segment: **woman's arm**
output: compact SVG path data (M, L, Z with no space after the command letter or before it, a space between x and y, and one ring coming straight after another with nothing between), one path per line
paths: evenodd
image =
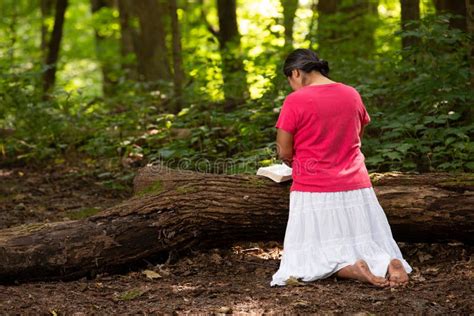
M279 159L280 159L286 164L291 167L292 167L293 154L293 134L290 133L278 127L277 132L276 142L277 148L277 154Z

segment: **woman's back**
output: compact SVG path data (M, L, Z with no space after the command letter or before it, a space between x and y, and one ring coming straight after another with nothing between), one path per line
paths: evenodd
M350 86L342 83L331 83L319 85L308 85L289 94L284 101L278 120L275 126L293 134L294 138L293 175L293 183L290 191L330 192L372 187L364 161L365 157L360 150L361 141L359 136L362 126L370 123L370 118L357 90Z
M290 193L288 221L285 233L283 252L279 269L272 277L271 285L286 285L289 278L300 278L304 281L313 281L334 275L340 278L355 279L381 287L407 284L412 268L404 258L392 235L389 223L372 186L365 164L365 158L360 150L361 142L360 136L364 126L371 121L359 94L353 87L333 81L328 77L329 63L319 58L315 52L309 49L295 49L285 60L283 72L294 92L288 95L284 102L276 125L278 129L276 139L278 156L285 162L291 163L293 168L293 182Z

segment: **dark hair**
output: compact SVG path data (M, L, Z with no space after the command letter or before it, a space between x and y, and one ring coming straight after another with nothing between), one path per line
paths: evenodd
M313 51L309 49L296 49L288 55L286 59L284 64L283 71L286 77L290 77L293 69L299 69L307 73L316 70L320 72L324 76L328 77L329 70L329 66L328 62L324 60L319 58L317 54Z

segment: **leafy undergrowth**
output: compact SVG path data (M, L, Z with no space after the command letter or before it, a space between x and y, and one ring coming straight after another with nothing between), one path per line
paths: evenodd
M405 288L377 288L358 282L333 278L283 287L270 287L271 276L277 271L282 250L282 242L272 241L263 243L240 242L226 248L205 250L191 249L179 257L173 256L166 262L144 262L143 268L129 267L129 272L114 275L102 274L93 279L83 279L67 282L34 282L8 286L0 285L0 312L7 314L51 314L55 315L116 314L141 314L160 313L178 315L191 313L222 314L249 314L256 315L278 313L359 313L363 315L375 313L460 314L470 314L474 312L472 300L474 274L473 247L461 243L441 244L415 244L399 243L403 254L414 269L410 276L412 282ZM1 188L0 221L4 227L26 222L59 220L84 216L113 205L130 196L130 182L124 174L97 172L80 172L73 167L67 168L35 170L19 169L0 170Z

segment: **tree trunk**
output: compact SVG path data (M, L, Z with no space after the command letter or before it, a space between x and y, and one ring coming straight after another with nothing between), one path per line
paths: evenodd
M52 15L54 4L54 0L41 0L40 2L41 18L41 38L40 47L43 59L43 63L46 60L48 43L48 29L46 24L46 20Z
M138 75L137 73L136 56L135 51L134 44L138 35L131 25L131 17L132 13L131 4L128 0L118 0L119 19L121 36L120 39L121 63L121 67L124 72L127 79L132 80L137 80Z
M317 8L319 15L317 33L318 49L323 59L329 59L336 60L339 58L367 58L371 56L375 48L375 44L374 35L377 24L378 16L378 0L328 0L318 2ZM329 58L324 56L331 56Z
M469 43L469 60L471 72L470 73L470 77L471 89L473 89L474 91L474 0L466 0L467 16L467 30L471 37L471 39ZM472 116L472 109L470 112L471 118Z
M43 91L45 97L49 91L54 85L56 76L57 62L58 62L60 45L62 38L63 29L65 13L68 4L68 0L56 0L56 4L55 17L53 29L50 40L48 44L48 51L45 63L46 69L43 76Z
M100 61L102 73L102 85L103 95L108 96L113 95L114 90L117 80L113 78L114 62L115 56L111 56L110 50L115 48L114 41L112 38L108 37L102 35L98 29L95 29L95 40L96 52L98 60ZM91 0L91 10L92 14L98 12L102 9L112 8L113 4L112 0Z
M285 33L285 42L284 47L285 45L286 50L291 50L293 47L293 32L294 20L295 16L298 6L298 0L282 0L281 3L283 7L283 14Z
M140 27L139 38L134 44L138 61L138 69L144 80L152 83L152 86L156 86L160 80L167 81L171 80L171 71L169 65L168 50L166 44L166 30L164 21L168 13L167 7L163 0L140 0L133 3L133 7L139 21Z
M217 0L219 24L218 38L220 45L220 51L222 62L222 71L224 83L224 93L227 104L226 110L230 111L234 109L236 104L241 102L248 97L248 89L242 57L236 12L236 0Z
M326 59L325 54L331 50L331 42L335 41L338 36L336 32L336 13L340 4L341 0L328 0L326 1L318 1L316 8L318 12L317 34L318 52L319 53Z
M459 0L434 0L435 7L437 12L444 13L450 13L456 15L460 15L461 17L450 19L450 27L457 28L466 31L467 27L466 19L467 15L466 5L465 1Z
M305 37L305 41L309 41L310 43L309 47L308 48L315 50L315 43L317 43L316 30L317 23L318 19L317 18L318 16L317 11L318 13L317 7L318 9L319 0L312 0L310 7L311 11L312 11L312 15L308 25L308 31Z
M173 109L171 109L173 113L178 113L182 106L182 89L185 75L183 70L181 38L181 34L179 20L177 13L178 8L177 4L177 0L169 0L169 8L171 19L172 41L173 64L174 98L175 103Z
M0 230L0 280L73 279L103 271L110 271L155 256L164 256L172 251L179 252L191 247L203 248L227 246L237 241L283 240L288 217L289 193L290 183L275 183L266 178L250 175L234 175L214 174L168 169L162 165L142 168L134 180L135 196L128 200L91 217L83 220L27 225ZM474 222L473 205L474 175L428 174L419 175L395 173L373 175L373 183L379 200L387 215L396 240L430 242L458 240L471 244L474 240Z
M420 7L419 0L400 0L401 6L401 26L403 31L408 31L412 29L406 22L413 21L418 21L420 18ZM412 36L408 37L402 37L402 48L406 48L410 46L414 46L418 44L418 38Z
M19 2L12 2L8 4L10 5L5 6L3 14L4 14L4 22L6 22L7 30L8 30L4 36L6 37L8 42L9 48L7 52L8 63L10 68L10 72L14 74L14 70L16 67L15 62L16 42L19 40L17 27L19 18L19 12L18 12L20 4ZM10 11L5 7L11 7L11 12L7 12Z

